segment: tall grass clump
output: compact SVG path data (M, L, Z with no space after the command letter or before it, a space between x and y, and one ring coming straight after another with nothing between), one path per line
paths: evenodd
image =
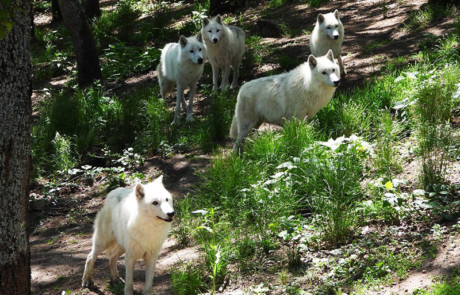
M55 171L61 171L65 173L68 169L74 168L78 160L77 157L78 154L73 151L72 147L72 143L69 137L62 136L57 131L55 137L52 141L53 148L53 152L51 158L51 162Z
M223 92L215 92L210 98L210 106L204 121L204 128L201 134L200 143L201 141L201 147L206 151L211 151L217 143L224 141L228 136L228 132L230 128L236 100L230 97L230 93L225 91Z
M369 145L354 136L349 138L343 137L318 144L314 144L304 150L291 171L294 189L298 198L302 198L305 205L314 215L314 222L321 231L324 240L331 244L336 245L346 242L355 224L356 213L355 209L357 202L362 198L362 192L360 186L363 170L363 159L367 157L369 152Z
M437 77L433 77L433 79L427 80L417 93L416 112L418 123L417 135L419 143L418 150L422 163L422 169L419 177L420 181L425 187L431 184L436 184L443 183L449 158L448 150L452 143L452 129L449 123L453 105L452 95L453 91L451 84L446 84L446 82Z
M129 146L140 147L150 150L157 148L159 143L168 136L168 123L170 115L164 103L163 99L158 98L156 88L145 87L126 94L118 99L114 100L114 106L107 115L107 122L106 126L107 138L107 143L116 151L120 151Z
M394 77L391 75L376 83L366 83L362 88L356 89L349 93L337 93L326 107L319 111L314 120L319 124L318 128L322 130L327 138L333 137L348 136L355 134L368 138L373 137L374 127L380 123L381 109L386 109L391 107L393 101L398 99L401 95L399 91L400 86L393 83Z
M379 123L378 128L379 135L376 140L375 157L374 161L376 172L384 175L387 181L392 179L395 174L399 173L402 169L398 162L397 156L396 155L395 144L397 141L396 134L395 125L389 112L382 112L380 125Z
M101 90L97 87L75 93L64 91L57 93L53 93L51 98L40 107L40 117L37 122L33 127L32 133L34 162L37 169L53 170L54 164L48 156L53 154L58 146L52 142L63 142L59 138L71 141L72 150L74 150L74 156L78 158L77 154L81 155L89 151L91 147L97 144L97 140L96 131L103 129L105 113L107 109L105 102L108 98L102 95Z
M113 11L103 11L101 16L93 21L92 26L92 30L98 47L105 48L110 44L114 42L130 40L135 37L134 31L136 24L136 20L140 17L141 13L140 9L138 9L136 2L132 0L120 0Z
M54 154L58 143L63 143L63 139L69 141L74 158L84 161L88 153L96 153L105 147L115 152L120 152L124 149L132 146L137 149L148 150L155 150L168 136L168 130L170 114L163 101L155 95L151 88L141 88L120 98L105 96L101 87L96 86L83 90L79 90L74 93L68 91L56 93L40 107L40 116L33 128L32 134L33 142L33 154L35 166L39 170L53 171L56 163L48 156ZM60 140L56 140L57 132L59 136ZM74 160L75 164L80 161Z

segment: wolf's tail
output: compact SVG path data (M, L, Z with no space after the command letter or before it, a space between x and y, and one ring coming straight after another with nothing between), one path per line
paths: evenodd
M230 131L230 137L234 139L236 139L238 135L238 121L236 115L237 114L235 114L232 121Z

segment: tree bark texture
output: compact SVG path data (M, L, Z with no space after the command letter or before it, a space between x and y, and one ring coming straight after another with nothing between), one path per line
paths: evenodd
M58 0L52 0L52 20L53 22L62 20L62 16L59 5Z
M101 11L100 7L99 0L83 0L83 4L85 13L88 19L91 21L95 18L97 18L101 16Z
M59 3L64 22L70 34L73 43L77 61L78 82L81 87L89 86L93 81L102 79L102 75L94 39L90 28L88 20L81 5L78 0L59 0Z
M0 40L0 295L30 294L30 254L28 238L28 203L31 155L30 147L31 143L30 128L31 113L32 71L30 57L30 41L32 21L31 15L32 5L32 0L12 0L12 6L21 8L15 12L13 29Z

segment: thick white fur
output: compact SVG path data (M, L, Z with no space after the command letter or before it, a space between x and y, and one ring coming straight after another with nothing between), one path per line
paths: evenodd
M164 187L162 183L162 175L154 181L146 185L138 183L134 189L118 188L110 192L107 197L104 205L97 215L95 222L92 243L92 249L87 258L82 281L82 287L90 287L94 285L93 278L94 266L97 256L105 251L109 259L112 281L118 281L117 259L125 252L126 273L124 295L133 295L133 275L135 262L143 257L146 267L145 286L143 294L152 294L152 286L156 261L163 243L170 229L172 218L174 214L172 196Z
M333 52L334 56L338 59L340 70L342 75L346 74L346 70L344 67L343 62L341 56L341 49L344 37L344 28L339 15L338 10L334 10L336 11L330 13L324 14L318 14L317 19L316 25L312 33L310 43L311 54L315 56L321 56L325 55L330 48Z
M239 152L244 139L253 128L258 128L260 124L264 122L277 124L281 125L285 119L293 117L301 119L307 118L310 119L322 108L330 101L340 81L340 73L331 50L326 55L321 57L309 56L308 61L287 73L257 79L249 82L243 85L238 94L234 117L231 125L230 136L236 139L234 150Z
M178 43L169 43L163 48L159 64L157 68L161 93L163 98L177 86L176 106L173 124L179 123L180 119L180 103L187 113L186 122L193 122L193 99L196 92L197 82L201 78L206 57L206 48L202 40L201 34L197 35L199 36L186 38L181 36ZM184 90L190 86L189 97L189 102L187 107L184 97Z
M213 90L217 89L218 83L219 69L223 69L221 87L223 89L227 87L230 73L230 67L234 68L233 79L230 88L234 89L238 87L239 69L245 50L245 34L243 30L235 26L228 26L222 23L222 20L220 14L214 18L210 19L206 17L203 20L203 24L201 32L208 51L208 58L212 67L213 79Z

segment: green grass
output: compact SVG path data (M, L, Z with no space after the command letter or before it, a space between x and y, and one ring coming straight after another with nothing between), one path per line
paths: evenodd
M348 93L340 93L310 122L287 120L281 132L253 133L247 140L244 153L240 155L233 154L224 156L219 152L214 156L209 169L203 176L203 183L198 186L193 203L187 202L191 210L214 210L214 216L218 223L233 225L220 227L221 233L233 238L228 251L247 257L234 261L244 269L256 267L247 261L261 255L267 255L281 246L277 233L287 231L288 235L283 234L284 243L298 245L287 252L289 264L299 268L296 257L304 245L313 245L319 241L311 237L299 245L292 237L305 235L304 229L295 226L285 228L280 221L290 216L298 216L298 222L312 226L321 245L345 245L352 239L356 228L378 219L389 224L396 224L408 214L400 208L410 205L406 196L392 185L390 191L363 191L361 185L362 178L382 178L384 184L400 171L396 147L402 139L414 138L422 120L416 105L427 82L431 80L442 85L447 94L441 97L452 97L452 91L458 89L457 82L453 78L460 68L456 63L446 67L446 63L453 62L445 43L454 44L456 39L448 37L438 41L435 51L426 51L415 57L419 62L404 67L392 66L382 77ZM391 282L395 277L404 278L411 268L419 266L417 255L408 252L406 256L389 255L387 249L375 253L372 259L361 264L360 278L367 287ZM439 104L434 95L425 95L429 102L439 105L448 115L459 101ZM375 208L368 211L363 211L359 204L366 199L374 204ZM336 149L330 149L340 141L326 142L330 137L335 138L346 136L342 144ZM360 220L356 219L358 212L366 212ZM448 142L440 142L441 146L448 147ZM247 236L251 236L252 243L248 244ZM431 63L435 56L438 63ZM362 139L357 139L351 135L358 135ZM432 108L431 114L437 111ZM325 146L317 142L324 142Z
M449 120L453 109L460 105L458 78L460 74L459 35L454 34L426 42L419 53L411 57L411 65L399 58L376 78L368 81L360 88L338 91L330 103L310 121L287 119L280 131L254 132L246 140L244 152L239 155L228 152L228 133L235 106L236 92L212 92L206 82L199 90L205 97L194 123L171 126L174 95L160 99L158 85L133 88L116 95L97 85L84 90L66 88L61 91L50 91L50 97L38 107L39 114L32 131L32 152L37 176L51 176L83 166L93 155L108 158L113 166L99 170L95 167L81 168L84 179L103 174L109 187L122 185L136 178L147 177L142 172L129 172L152 155L170 155L199 149L211 155L210 166L202 173L193 192L175 203L178 221L173 231L182 247L199 243L202 255L197 265L185 264L172 271L173 286L178 294L214 293L226 278L248 273L265 274L280 273L285 294L301 294L302 287L288 280L300 273L313 280L305 282L319 294L337 292L365 294L365 290L407 276L408 272L433 255L434 247L423 235L412 241L422 252L416 252L394 236L393 229L405 222L431 222L426 207L454 216L458 213L456 187L443 184L446 164L455 156ZM200 14L207 9L208 2L199 2L185 12L193 15L179 30L157 30L170 23L170 5L145 16L142 4L124 0L112 11L106 12L93 26L102 61L103 77L110 81L121 81L132 75L152 70L158 60L159 49L144 44L158 37L161 42L175 40L178 33L194 34L200 26ZM41 80L66 72L72 63L67 52L59 34L39 29L38 44L44 45L34 53L34 65L52 65L51 70L36 66ZM401 169L399 162L419 160L438 170L424 172L420 182L410 185L425 190L418 196L397 177ZM276 54L274 49L264 44L258 36L248 36L242 72ZM304 261L318 250L339 252L327 261ZM430 22L442 15L435 11L422 11L412 17L417 26L425 26L424 13L432 15ZM298 62L282 54L277 56L281 70L289 70ZM458 286L457 282L441 282L438 289ZM378 228L380 232L361 234L364 227ZM272 8L283 5L288 1L270 1ZM264 292L267 281L258 282L259 293ZM308 1L313 7L326 1ZM385 44L377 43L369 47L369 51ZM433 162L437 156L441 155L441 162Z

